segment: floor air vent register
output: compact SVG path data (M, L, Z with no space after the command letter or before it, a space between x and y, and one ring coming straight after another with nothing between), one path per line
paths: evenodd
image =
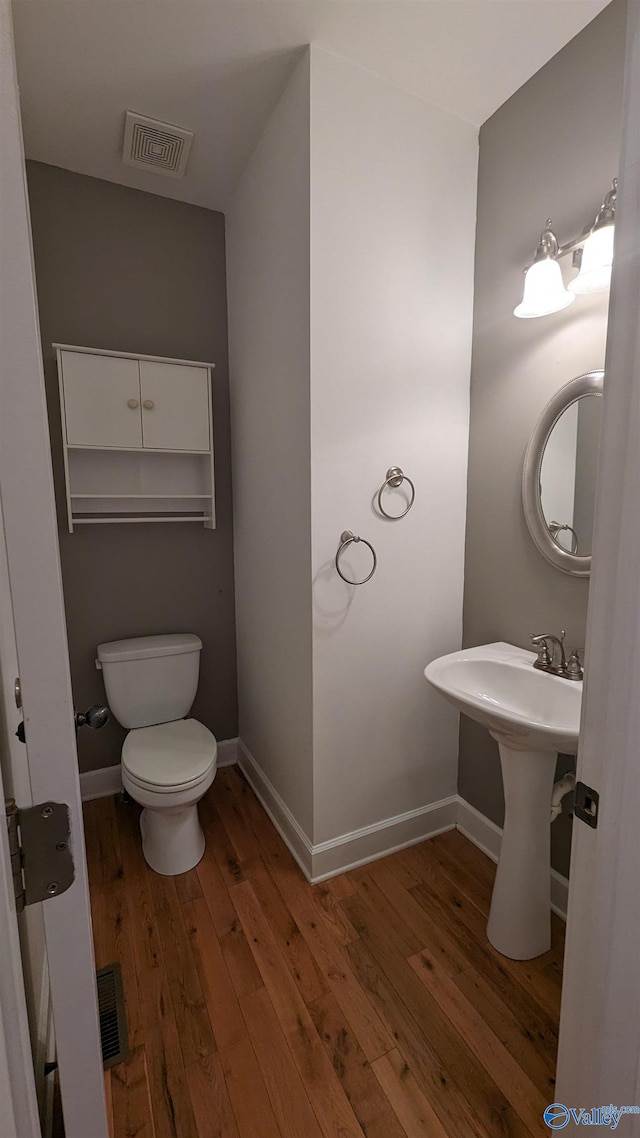
M97 971L97 984L98 1006L103 1062L103 1068L107 1069L128 1058L130 1051L129 1047L124 1002L121 968L119 963L113 963Z

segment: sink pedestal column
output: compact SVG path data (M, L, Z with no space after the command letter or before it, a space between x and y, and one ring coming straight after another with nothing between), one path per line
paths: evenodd
M509 958L523 960L535 957L550 949L550 806L558 754L550 751L516 750L491 732L499 745L505 797L505 821L500 856L496 874L487 929L488 939L497 950Z

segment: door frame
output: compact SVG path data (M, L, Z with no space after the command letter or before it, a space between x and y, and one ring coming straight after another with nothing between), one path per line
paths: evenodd
M41 1134L27 1013L18 929L13 901L13 889L7 833L4 823L0 828L0 942L2 946L2 968L0 972L0 1132L4 1138L40 1138ZM0 768L0 798L4 798L2 772Z
M0 490L27 745L26 751L33 803L52 801L68 805L71 847L75 866L75 880L67 891L46 901L42 907L48 961L59 1079L67 1138L108 1138L83 823L52 471L19 104L10 0L0 0L0 195L3 203L0 215L0 385L2 396L0 423ZM12 1023L3 1020L3 1033L9 1041ZM0 889L6 905L6 866Z
M577 778L600 793L598 828L593 829L576 819L573 833L567 933L556 1092L564 1106L636 1105L640 1104L640 970L637 965L640 936L640 893L637 886L640 867L640 780L638 744L640 737L640 511L637 504L640 485L640 132L640 5L631 2L628 7L619 203L616 212L615 257L608 330L602 426L586 645L587 661ZM624 1120L624 1135L640 1136L640 1114Z

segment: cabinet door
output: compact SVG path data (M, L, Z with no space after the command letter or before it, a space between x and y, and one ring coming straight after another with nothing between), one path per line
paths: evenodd
M189 451L208 451L210 447L209 412L209 371L205 368L168 363L140 360L140 367L143 437L143 444L146 448Z
M138 448L142 446L142 427L138 360L133 359L93 355L86 353L62 351L61 355L67 444L71 445L123 448Z

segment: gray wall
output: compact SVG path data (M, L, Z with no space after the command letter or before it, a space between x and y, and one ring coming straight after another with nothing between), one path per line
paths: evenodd
M127 636L191 630L203 638L200 686L193 713L221 739L237 736L237 716L227 343L224 216L218 213L30 161L27 167L40 317L60 530L61 554L74 699L79 710L105 699L101 678L94 665L95 647L100 642ZM213 387L218 529L209 532L198 526L161 524L82 527L71 536L66 528L57 376L52 341L86 346L216 362ZM118 763L124 732L114 722L99 732L81 731L78 742L81 771Z
M464 614L464 646L503 640L529 648L529 633L566 629L569 647L584 645L588 581L568 576L548 565L533 546L524 522L520 488L523 456L532 427L547 400L570 378L604 364L608 294L582 297L561 313L535 320L518 320L511 314L522 293L522 269L530 261L547 216L552 218L561 243L576 235L594 214L619 167L625 24L626 10L621 0L616 0L508 101L481 127L479 175ZM461 717L459 793L499 825L503 820L503 798L497 746L483 728ZM571 823L562 818L552 829L554 866L567 873Z

